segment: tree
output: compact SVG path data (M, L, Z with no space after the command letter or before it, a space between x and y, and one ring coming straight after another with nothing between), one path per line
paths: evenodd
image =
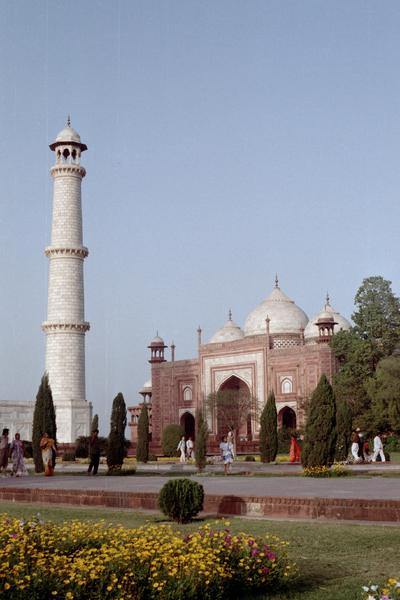
M243 424L247 423L248 419L259 417L258 410L258 401L247 390L227 389L209 394L206 401L206 406L212 417L218 421L223 423L232 431L236 456L236 435L238 431Z
M95 414L92 421L91 430L92 435L94 431L99 429L99 419L98 414Z
M208 425L206 420L202 409L198 409L196 417L196 439L195 458L196 464L200 473L203 472L206 465L207 445L209 432Z
M276 457L278 450L277 419L277 413L274 392L272 389L268 397L267 402L261 414L260 421L259 447L262 463L268 463L274 461Z
M137 435L136 458L138 462L147 463L149 454L149 425L147 405L145 400L142 405L141 411L138 422Z
M367 394L370 400L372 416L370 431L366 432L371 435L373 431L378 431L391 430L400 434L400 346L395 349L392 355L381 360L378 364L374 377L369 380L366 384L366 388Z
M371 413L371 396L367 394L366 385L370 378L374 376L379 361L393 353L397 342L400 338L400 301L392 292L390 286L391 282L385 280L381 277L371 277L364 280L355 297L355 304L358 308L352 316L355 325L348 331L340 331L334 335L330 343L333 354L338 363L339 371L333 375L333 381L336 397L341 400L348 399L351 403L353 416L357 418L357 423L366 430L372 420Z
M350 448L350 442L352 427L352 412L348 402L345 399L339 406L336 414L337 426L337 437L335 453L335 459L338 461L345 461L348 455Z
M32 433L33 456L35 467L35 471L39 473L44 471L40 444L41 440L44 436L45 432L49 432L51 438L56 441L56 433L57 431L55 410L53 402L51 388L49 384L48 374L46 372L41 379L41 383L38 390L34 411ZM53 463L55 463L55 454L53 458Z
M301 457L303 467L325 466L329 466L333 463L335 451L336 439L336 403L333 389L323 372L316 388L312 394L306 422L305 433Z
M126 413L126 406L123 395L122 393L118 393L113 402L110 424L110 432L108 440L107 465L110 467L113 466L122 466L125 454L125 430L127 422Z

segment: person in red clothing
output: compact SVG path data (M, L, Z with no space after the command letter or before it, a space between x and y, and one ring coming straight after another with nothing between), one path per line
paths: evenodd
M299 445L296 440L294 435L291 436L290 455L290 462L296 462L300 461L301 454L301 450Z

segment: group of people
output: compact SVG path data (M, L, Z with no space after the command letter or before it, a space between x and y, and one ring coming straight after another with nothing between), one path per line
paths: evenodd
M9 458L12 459L11 477L15 474L16 477L27 476L29 475L24 462L24 457L29 458L29 456L20 437L20 433L16 433L9 450L9 428L4 428L0 437L0 469L2 469L2 477L7 477L7 471ZM55 442L50 436L49 432L46 432L40 443L40 447L46 476L54 475L53 462L53 451L55 454Z
M354 458L354 462L365 462L365 457L369 456L369 446L368 442L365 442L364 435L360 428L352 429L351 440L351 452ZM381 438L381 434L378 433L374 438L374 450L372 458L372 462L376 462L378 455L380 456L382 462L386 461L383 449L383 446Z
M183 435L178 445L177 450L180 450L181 454L180 458L180 462L185 462L190 459L195 460L194 450L194 446L193 441L191 435L186 442L186 438Z

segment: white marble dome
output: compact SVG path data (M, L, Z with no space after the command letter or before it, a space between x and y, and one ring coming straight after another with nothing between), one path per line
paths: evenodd
M80 143L81 141L79 134L68 125L68 126L59 133L56 138L56 143L59 142L71 142Z
M334 333L338 332L341 329L348 331L352 325L349 322L329 305L329 296L327 299L327 303L322 311L316 315L313 319L310 320L305 329L304 333L304 337L306 341L308 341L314 338L318 338L318 330L317 323L320 318L326 318L329 314L337 324L334 325Z
M150 345L153 346L163 346L165 345L163 340L159 335L158 337L158 332L157 334L152 340Z
M255 309L250 314L247 318L245 323L244 330L245 337L257 336L266 334L266 324L265 320L268 316L270 320L269 326L270 334L299 334L301 327L305 328L308 322L308 318L304 311L300 308L283 293L277 285L269 296Z
M152 388L152 381L150 378L149 380L145 382L143 386L143 390L150 389Z
M234 323L231 318L231 312L229 309L229 318L226 324L217 331L211 338L209 343L213 343L228 342L236 340L240 340L244 338L244 333L239 326Z

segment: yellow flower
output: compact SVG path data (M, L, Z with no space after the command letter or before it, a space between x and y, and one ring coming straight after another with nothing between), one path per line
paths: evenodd
M8 590L10 588L10 584L9 583L5 583L4 588L4 589Z

